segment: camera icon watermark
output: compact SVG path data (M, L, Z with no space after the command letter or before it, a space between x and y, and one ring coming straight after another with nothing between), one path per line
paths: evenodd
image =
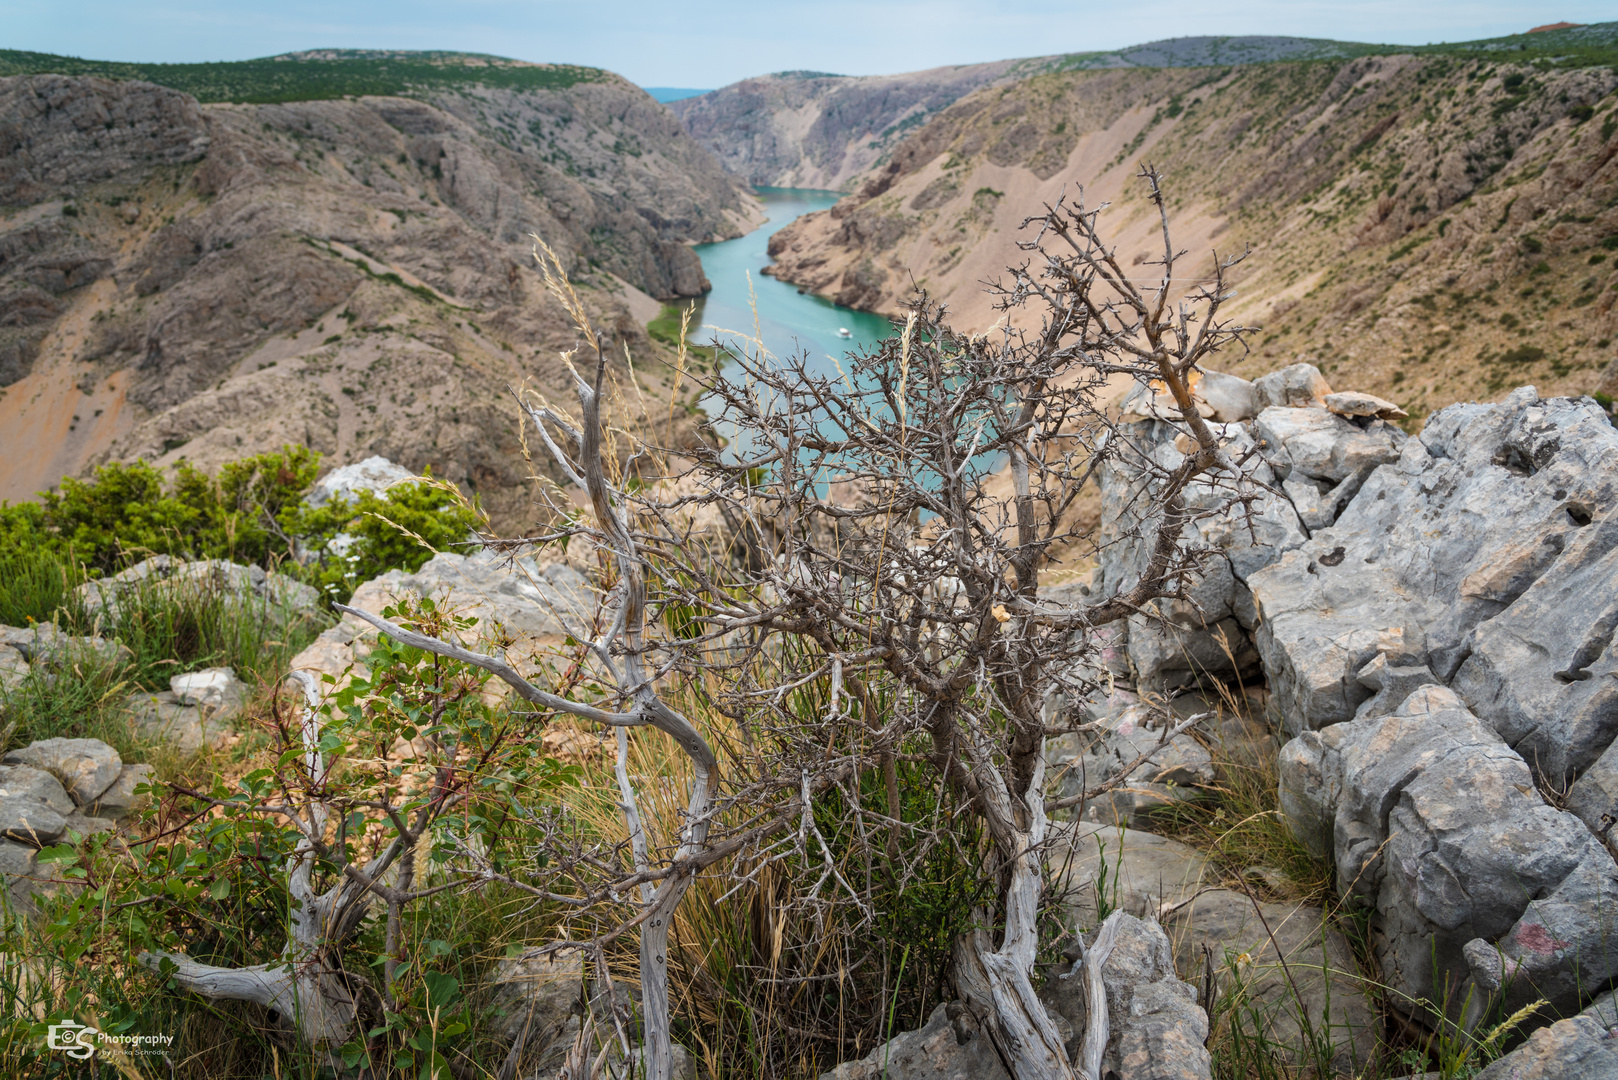
M47 1025L46 1048L55 1051L64 1051L69 1057L79 1060L87 1060L96 1053L95 1039L100 1033L97 1028L81 1024L71 1020L65 1020L58 1023Z

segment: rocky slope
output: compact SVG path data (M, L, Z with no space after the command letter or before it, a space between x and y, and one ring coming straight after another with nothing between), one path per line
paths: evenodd
M1254 37L1191 37L1154 42L1124 50L1061 55L943 67L904 74L854 77L803 71L785 72L748 79L711 92L668 104L695 139L716 154L727 170L757 185L844 190L856 176L886 159L908 135L952 103L982 87L1010 83L1041 72L1098 68L1177 67L1347 55L1366 47L1306 38Z
M532 273L530 232L556 249L597 319L638 356L656 349L642 330L662 298L698 295L708 287L690 243L740 234L758 215L751 197L649 97L614 74L538 86L485 85L474 78L390 96L257 104L201 103L187 94L143 82L43 75L0 78L0 497L17 499L106 458L190 459L204 466L290 442L310 444L337 463L379 454L469 485L509 524L518 520L526 475L505 385L528 381L550 392L562 387L558 351L575 346L575 332Z
M1418 417L1448 402L1495 392L1529 378L1550 392L1616 390L1613 249L1618 247L1618 116L1611 93L1618 81L1611 67L1500 62L1497 58L1437 53L1225 67L1055 72L980 90L946 109L900 144L887 164L867 174L855 195L774 235L775 275L854 307L894 312L914 281L950 302L962 326L987 326L996 319L978 283L1021 261L1019 223L1045 202L1083 189L1090 205L1111 202L1110 221L1126 263L1139 266L1153 257L1152 220L1133 176L1148 161L1167 173L1176 244L1190 252L1186 286L1205 273L1211 253L1251 252L1237 274L1238 300L1226 312L1262 329L1254 355L1225 362L1234 371L1262 369L1306 359L1354 384L1398 400Z

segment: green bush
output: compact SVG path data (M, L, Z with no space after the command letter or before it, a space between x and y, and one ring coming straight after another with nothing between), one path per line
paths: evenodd
M474 504L468 504L453 486L432 479L430 469L425 471L426 482L397 485L380 494L362 490L354 504L338 499L319 509L302 511L288 518L289 526L304 538L316 561L304 570L309 581L340 601L350 596L357 585L392 569L419 570L435 553L465 541L481 520ZM341 535L351 539L347 546L333 543Z
M303 501L319 470L320 454L303 447L289 447L226 464L213 477L182 461L173 482L165 486L161 472L146 462L102 465L89 480L65 478L57 491L41 493L41 503L0 504L0 622L14 625L50 619L74 586L89 577L105 576L159 553L185 559L224 559L288 573L345 600L357 584L394 568L416 571L434 553L466 539L481 519L477 509L450 484L427 477L425 482L396 486L381 494L361 492L356 502L336 501L312 510ZM298 554L314 555L311 565L299 566Z
M1499 363L1514 365L1524 365L1537 362L1545 358L1545 350L1541 347L1525 344L1506 351L1499 358Z
M188 558L223 558L267 566L292 554L287 526L300 511L300 500L314 480L321 456L305 447L290 447L224 465L215 478L182 461L172 487L165 492L161 473L147 462L102 465L89 481L65 477L57 491L42 493L42 505L36 513L17 514L16 529L30 540L43 540L97 572L106 573L155 553Z

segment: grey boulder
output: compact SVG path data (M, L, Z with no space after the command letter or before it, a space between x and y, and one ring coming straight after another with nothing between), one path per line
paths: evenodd
M131 654L126 647L115 641L97 636L74 636L63 633L51 622L24 627L0 626L0 646L16 650L27 664L50 668L57 668L87 658L100 663L114 663L128 658Z
M1297 363L1259 377L1252 383L1256 408L1261 411L1270 407L1323 407L1327 396L1333 390L1318 369L1311 364Z
M1265 457L1276 473L1283 478L1300 477L1337 484L1355 475L1366 475L1377 466L1397 461L1407 437L1401 429L1382 421L1371 421L1364 426L1322 408L1298 408L1270 407L1261 412L1253 424L1254 434L1266 444Z
M1061 736L1047 742L1048 786L1056 798L1071 798L1108 782L1113 788L1073 807L1071 817L1096 822L1125 823L1136 829L1147 824L1150 810L1197 797L1197 789L1212 784L1216 775L1209 751L1187 731L1162 742L1162 736L1180 719L1172 713L1134 700L1134 695L1118 691L1104 708L1092 714L1099 726L1095 731Z
M1329 841L1341 892L1349 903L1373 908L1374 951L1396 1004L1432 999L1438 986L1456 988L1445 1005L1456 1020L1470 979L1480 1001L1498 992L1511 1009L1541 995L1563 1010L1576 1009L1581 986L1599 986L1618 973L1618 872L1609 853L1577 818L1544 803L1526 763L1445 686L1420 687L1392 714L1305 733L1285 746L1279 763L1281 806L1298 839L1318 852Z
M229 705L219 708L183 703L173 689L159 692L139 691L125 698L124 707L129 716L132 728L137 737L146 741L165 744L183 753L195 752L205 746L221 746L231 733L230 721L240 710Z
M154 780L153 766L147 764L123 765L117 778L88 808L89 813L100 818L116 819L122 818L143 808L149 800L149 796L138 792L138 787L151 784Z
M160 594L178 595L187 598L216 598L260 609L265 615L283 621L313 613L323 605L318 590L284 575L223 560L186 561L159 554L115 575L78 586L77 596L87 615L107 626L118 623L125 607L142 602L140 598Z
M29 675L29 666L26 659L20 650L9 644L0 644L0 693L18 690Z
M1010 1080L990 1037L979 1025L970 1010L958 1003L946 1003L935 1008L922 1028L905 1032L878 1046L866 1058L843 1063L821 1076L820 1080Z
M1594 403L1563 399L1540 401L1531 388L1521 388L1496 405L1454 405L1431 416L1418 439L1407 440L1397 462L1374 469L1335 522L1247 579L1260 618L1255 640L1286 728L1291 733L1347 720L1377 691L1358 676L1379 654L1395 669L1427 669L1434 681L1448 683L1476 648L1474 630L1510 607L1572 546L1586 544L1578 518L1599 519L1618 499L1618 472L1609 465L1618 453L1618 435ZM1509 706L1479 705L1491 720ZM1552 682L1568 656L1544 674ZM1482 658L1468 679L1483 680ZM1505 654L1505 642L1488 646Z
M61 837L68 827L68 818L75 812L75 805L58 779L44 770L24 765L0 765L0 837L38 847L53 843Z
M1559 1020L1532 1033L1524 1044L1481 1070L1475 1080L1607 1080L1618 1075L1618 999L1609 991L1577 1015Z
M530 952L501 961L490 981L492 1013L496 1018L496 1030L503 1040L509 1041L522 1036L525 1041L545 1045L554 1040L574 1013L582 995L583 966L577 953L555 958Z
M1103 1058L1103 1076L1109 1069L1135 1080L1199 1080L1211 1076L1211 1058L1204 1044L1209 1032L1206 1012L1197 1004L1197 991L1177 976L1172 948L1161 926L1153 919L1139 919L1121 912L1116 945L1101 970L1108 1004L1110 1036Z
M562 562L541 567L532 557L510 559L493 550L480 550L469 555L440 552L413 574L396 569L358 587L349 606L379 613L387 604L411 594L445 600L461 614L478 619L478 632L486 633L500 626L517 635L559 636L571 633L584 634L597 603L582 572Z
M34 742L26 747L7 752L0 761L9 765L24 765L46 771L58 779L76 806L83 807L96 802L118 779L123 770L123 764L116 750L100 740L86 739L53 738Z
M1186 490L1186 506L1200 515L1184 529L1191 546L1207 552L1201 573L1188 583L1188 600L1158 600L1128 620L1127 653L1138 682L1151 687L1177 687L1196 683L1208 676L1229 677L1255 671L1259 658L1250 641L1254 610L1245 579L1285 551L1304 542L1306 534L1289 500L1268 490L1279 485L1269 467L1260 461L1254 475L1259 484L1250 516L1225 506L1230 494L1226 485L1199 480ZM1175 442L1183 434L1176 425L1160 420L1120 426L1117 453L1105 462L1100 473L1101 517L1097 535L1100 548L1094 591L1106 596L1132 588L1148 563L1161 517L1157 495L1163 477L1185 461ZM1252 436L1242 424L1216 425L1215 432L1232 458L1240 458L1254 446Z

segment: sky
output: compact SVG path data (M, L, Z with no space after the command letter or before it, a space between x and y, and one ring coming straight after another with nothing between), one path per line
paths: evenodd
M1087 0L723 0L677 3L642 0L162 0L0 0L0 46L98 59L158 62L236 60L319 47L456 50L608 68L643 86L715 88L753 75L784 70L879 74L1015 57L1118 48L1161 38L1196 35L1275 34L1405 45L1506 35L1555 21L1592 22L1618 19L1618 1L1557 3L1382 0L1233 0L1220 4L1166 0L1147 5Z

